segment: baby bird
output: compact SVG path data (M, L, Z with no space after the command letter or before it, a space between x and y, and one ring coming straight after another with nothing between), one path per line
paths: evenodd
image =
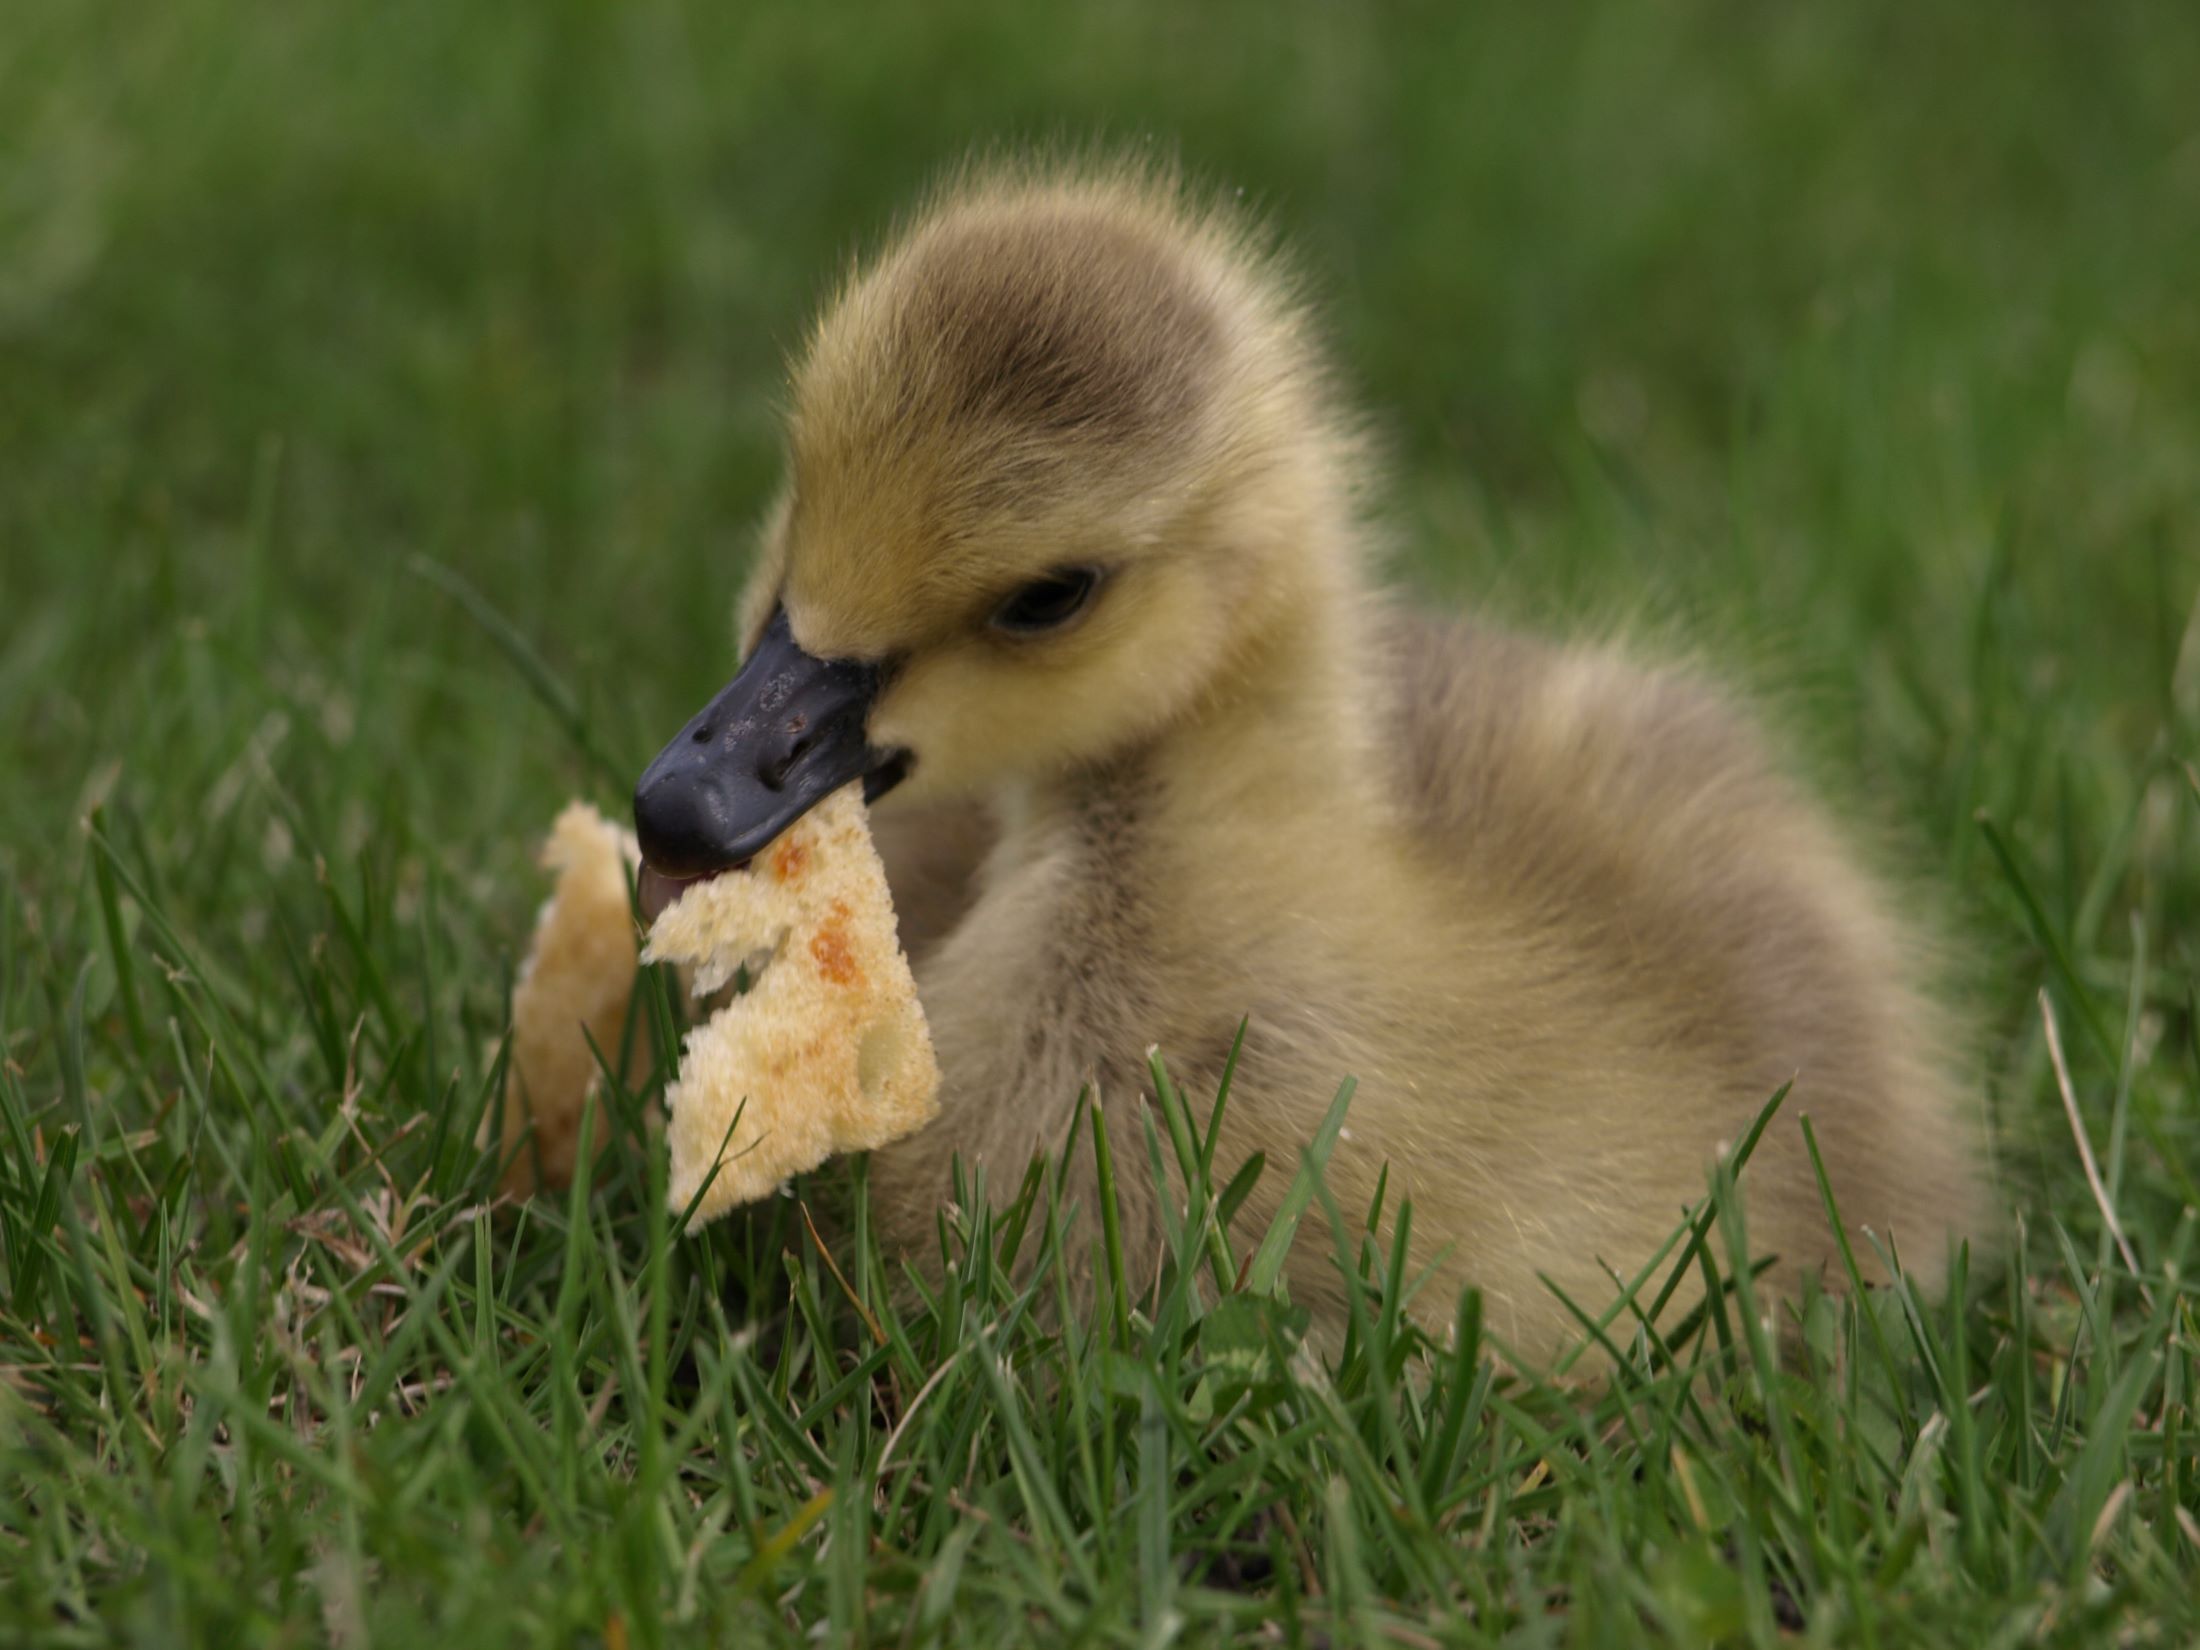
M1240 1227L1262 1231L1343 1076L1359 1082L1327 1179L1347 1214L1366 1210L1387 1163L1391 1210L1410 1198L1420 1304L1447 1318L1461 1285L1483 1290L1487 1323L1517 1359L1549 1361L1580 1333L1545 1278L1588 1306L1648 1261L1776 1088L1794 1090L1744 1173L1750 1240L1775 1291L1838 1263L1796 1116L1810 1115L1860 1258L1892 1236L1914 1276L1938 1284L1950 1240L1986 1223L1980 1151L1948 1021L1925 989L1916 938L1828 821L1779 769L1746 714L1710 682L1605 645L1559 646L1421 615L1377 587L1365 512L1369 465L1299 304L1240 219L1149 173L1036 166L969 175L946 189L828 305L793 370L787 474L740 609L749 663L642 777L635 819L656 890L745 861L822 795L864 777L943 1074L941 1121L873 1159L873 1216L890 1245L927 1252L958 1153L1006 1196L1034 1153L1060 1149L1080 1091L1090 1084L1118 1142L1136 1142L1149 1047L1158 1046L1190 1095L1212 1094L1242 1019L1249 1024L1218 1151L1218 1183L1256 1152L1268 1161ZM1347 1294L1320 1219L1304 1223L1286 1277L1324 1339L1341 1335ZM1152 1276L1163 1240L1157 1191L1137 1172L1117 1176L1132 1278ZM1081 1216L1096 1207L1086 1148Z

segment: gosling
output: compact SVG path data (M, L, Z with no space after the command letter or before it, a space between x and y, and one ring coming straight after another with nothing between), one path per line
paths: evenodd
M926 1256L957 1154L1006 1197L1035 1153L1061 1150L1081 1091L1095 1095L1116 1141L1138 1141L1153 1046L1192 1094L1213 1093L1242 1020L1247 1027L1220 1138L1218 1178L1259 1152L1268 1163L1240 1221L1263 1230L1343 1076L1359 1083L1326 1177L1342 1209L1364 1212L1387 1165L1390 1211L1410 1199L1418 1303L1443 1316L1468 1284L1513 1358L1547 1364L1581 1334L1557 1293L1599 1305L1655 1254L1774 1091L1793 1089L1744 1174L1748 1236L1776 1296L1812 1273L1839 1283L1838 1251L1796 1117L1809 1114L1858 1257L1877 1275L1875 1233L1929 1289L1942 1284L1951 1240L1982 1231L1988 1207L1955 1026L1931 994L1919 938L1733 700L1708 680L1605 643L1557 645L1421 615L1377 586L1365 448L1288 282L1240 218L1147 171L1024 166L961 176L829 302L792 371L787 473L739 608L746 667L643 775L635 815L654 899L750 857L823 795L864 779L943 1072L940 1122L872 1160L873 1217L889 1246ZM1341 1336L1349 1294L1320 1220L1303 1224L1285 1275L1322 1341ZM1136 1172L1116 1177L1131 1277L1155 1274L1166 1191ZM1089 1233L1097 1200L1087 1150L1073 1196Z

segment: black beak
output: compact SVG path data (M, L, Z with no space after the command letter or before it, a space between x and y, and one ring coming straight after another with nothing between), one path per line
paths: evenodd
M906 755L876 751L867 744L865 724L882 679L878 665L816 658L799 648L781 609L738 675L658 754L636 784L634 814L640 847L648 865L671 879L691 879L740 865L752 857L819 801L859 777L866 781L866 801L884 793L906 773Z

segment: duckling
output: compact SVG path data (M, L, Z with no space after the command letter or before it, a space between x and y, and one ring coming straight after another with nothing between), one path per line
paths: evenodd
M1920 939L1731 696L1702 676L1603 643L1555 644L1425 615L1376 577L1368 453L1290 283L1241 219L1152 171L1033 164L965 174L941 190L827 305L792 370L787 473L738 612L748 663L642 776L634 815L656 895L749 858L823 795L864 779L943 1073L940 1122L872 1159L873 1219L891 1246L929 1251L957 1153L1005 1196L1034 1153L1057 1150L1088 1085L1120 1140L1132 1140L1155 1045L1192 1093L1211 1092L1246 1022L1216 1172L1267 1157L1242 1222L1262 1230L1342 1077L1359 1081L1327 1178L1342 1209L1366 1210L1387 1164L1391 1210L1410 1198L1419 1302L1443 1314L1470 1283L1513 1357L1548 1362L1579 1335L1546 1279L1586 1305L1649 1261L1773 1091L1793 1093L1745 1171L1749 1238L1778 1290L1815 1271L1837 1284L1836 1246L1795 1117L1809 1114L1863 1263L1889 1237L1928 1288L1942 1280L1949 1239L1982 1231L1988 1203L1953 1023L1929 991ZM1333 1340L1348 1308L1329 1233L1309 1220L1287 1262L1288 1289ZM1159 1264L1162 1189L1117 1177L1131 1275Z

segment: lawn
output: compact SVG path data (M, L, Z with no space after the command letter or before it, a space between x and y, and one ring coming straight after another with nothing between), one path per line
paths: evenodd
M1378 3L779 5L13 0L0 13L0 1641L12 1644L1484 1643L2185 1644L2200 1639L2200 1106L2200 14L2187 4L1489 7ZM942 1222L959 1262L948 1294L912 1303L865 1232L859 1165L694 1241L670 1237L634 1093L594 1186L523 1210L498 1205L472 1133L496 1093L508 988L541 888L531 846L567 795L623 806L625 782L730 669L730 600L775 467L782 356L840 267L939 166L986 142L1091 137L1173 153L1265 214L1294 252L1390 458L1400 579L1513 622L1681 635L1763 692L1801 765L1944 926L2013 1217L1955 1305L1897 1290L1813 1301L1786 1355L1750 1310L1747 1255L1682 1236L1635 1304L1684 1264L1726 1280L1720 1309L1656 1338L1615 1300L1577 1303L1622 1361L1611 1387L1587 1395L1497 1369L1466 1302L1427 1302L1304 1167L1305 1210L1362 1284L1353 1338L1332 1367L1292 1354L1289 1306L1258 1289L1263 1233L1216 1221L1204 1175L1160 1293L1057 1327L1048 1174L1001 1223ZM1214 1097L1166 1088L1150 1133L1115 1121L1116 1175L1197 1149Z

